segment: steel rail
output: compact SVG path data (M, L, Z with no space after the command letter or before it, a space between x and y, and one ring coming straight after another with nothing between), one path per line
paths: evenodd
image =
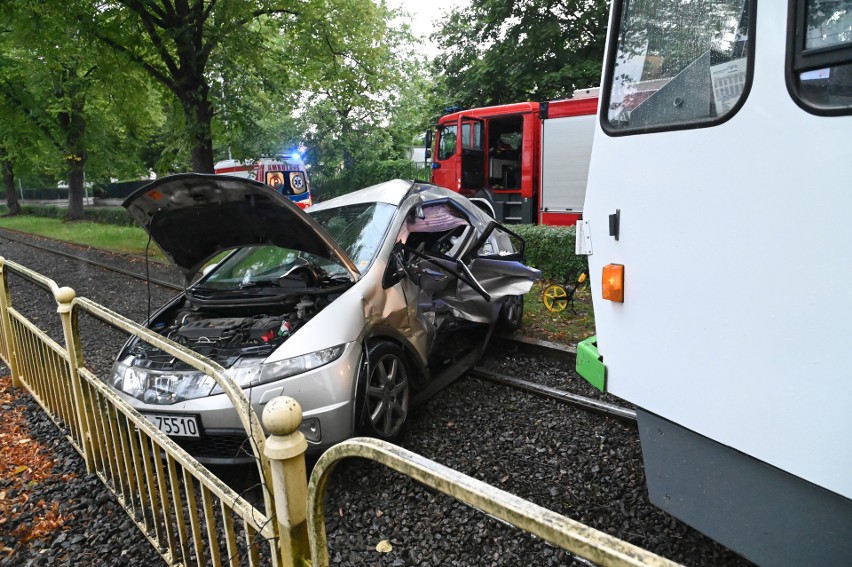
M546 386L481 369L475 368L468 373L472 376L505 386L521 390L542 397L551 399L590 411L630 422L635 422L636 416L634 411ZM12 237L8 235L9 229L3 229L2 238L49 253L85 263L143 281L147 281L153 284L178 291L183 291L184 287L161 279L145 277L145 275L83 257ZM534 348L560 354L562 356L574 356L576 352L561 352L550 343L520 337L504 336L499 337L500 340L507 340L528 348Z
M478 368L468 371L468 375L498 384L527 392L544 398L551 399L589 411L632 423L636 423L636 412L632 410L550 387L532 382Z
M8 235L9 229L3 229L3 233L0 237L16 243L31 247L45 252L57 255L88 264L110 271L143 281L149 282L158 286L178 291L184 291L185 287L162 279L150 277L128 270L87 258L19 239Z

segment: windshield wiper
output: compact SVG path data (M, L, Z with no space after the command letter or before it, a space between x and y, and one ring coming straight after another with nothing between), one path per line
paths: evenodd
M237 289L263 288L276 287L282 287L281 283L277 280L258 280L244 283L240 283L237 287Z

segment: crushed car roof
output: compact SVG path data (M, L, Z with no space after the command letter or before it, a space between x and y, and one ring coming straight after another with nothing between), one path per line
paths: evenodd
M188 283L209 258L224 250L250 245L272 245L306 252L336 261L349 270L354 280L358 280L359 272L347 254L323 228L288 199L267 186L252 180L222 175L190 173L161 178L141 188L129 196L123 204L133 217L149 234L170 260L182 270Z

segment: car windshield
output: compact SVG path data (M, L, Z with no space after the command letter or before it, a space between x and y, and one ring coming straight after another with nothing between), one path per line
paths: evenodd
M363 203L309 212L310 216L324 228L346 252L360 272L364 272L372 263L387 233L389 224L397 210L395 206L385 203Z
M202 288L223 289L277 283L282 284L288 277L302 280L300 269L308 267L317 268L329 276L345 276L349 273L340 263L305 252L275 246L261 245L243 247L223 260L220 265L200 283ZM339 244L362 273L370 266L383 241L397 207L383 203L367 203L317 211L311 215Z

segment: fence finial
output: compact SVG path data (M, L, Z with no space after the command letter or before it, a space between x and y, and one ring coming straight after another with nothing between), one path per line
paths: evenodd
M76 296L75 290L69 287L61 287L54 292L55 299L59 305L58 310L59 313L63 313L70 310L70 304Z

